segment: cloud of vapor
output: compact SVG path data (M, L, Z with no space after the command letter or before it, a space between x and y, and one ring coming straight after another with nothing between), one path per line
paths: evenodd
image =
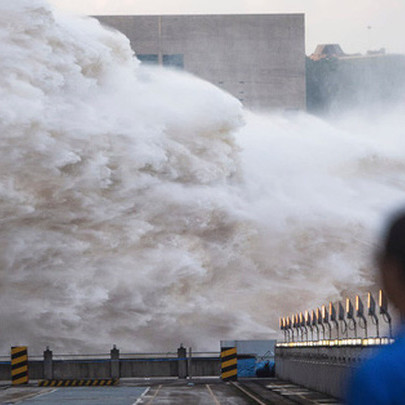
M392 110L370 120L352 116L335 126L305 114L293 116L260 116L244 111L237 100L210 84L189 75L168 70L140 67L124 35L103 28L95 19L69 17L52 11L43 0L22 0L17 3L0 2L0 152L0 293L1 352L8 352L10 345L28 344L33 353L49 345L56 351L108 350L113 342L125 351L172 350L181 342L199 349L217 349L220 339L276 337L277 316L340 297L346 291L373 285L374 277L368 266L380 218L389 208L404 201L405 168L404 163L403 110Z

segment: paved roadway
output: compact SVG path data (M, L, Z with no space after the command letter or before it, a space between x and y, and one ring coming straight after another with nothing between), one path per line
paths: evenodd
M20 389L20 394L26 394L7 398L0 398L2 404L44 405L66 405L74 403L84 405L132 405L136 403L140 403L141 396L147 392L150 388L142 387L65 387L63 388L36 390L35 391L29 390Z
M85 405L161 405L165 404L188 405L245 405L252 404L231 385L221 383L209 382L192 385L171 383L154 385L149 387L120 386L114 387L75 387L45 388L25 387L17 388L11 387L3 391L0 395L0 404L45 405L70 405L74 403Z
M140 403L144 405L167 405L169 404L184 405L247 405L252 403L243 398L238 391L233 388L233 386L226 384L217 384L201 384L190 386L169 386L159 385L151 388L151 389L144 397Z
M23 387L0 386L0 404L45 405L70 405L74 403L88 405L174 405L261 405L332 404L338 405L339 401L322 394L291 384L274 379L242 379L235 383L224 383L217 379L196 379L192 385L185 380L171 379L133 379L131 380L121 380L121 385L114 387L69 387L51 388L35 387L34 383Z

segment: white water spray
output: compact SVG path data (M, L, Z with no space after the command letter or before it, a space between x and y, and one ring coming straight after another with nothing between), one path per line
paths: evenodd
M12 3L0 0L0 215L0 293L2 336L0 349L5 353L11 345L23 343L38 351L49 345L57 351L108 350L113 342L124 350L173 350L181 342L199 349L217 349L220 338L263 338L274 336L278 315L337 297L342 291L374 282L372 276L365 271L378 218L388 207L401 202L405 195L404 137L399 129L404 120L394 111L386 121L368 122L347 119L340 129L307 115L262 117L243 112L238 101L211 85L186 74L139 66L124 35L102 28L96 20L67 17L51 11L45 1L21 0Z

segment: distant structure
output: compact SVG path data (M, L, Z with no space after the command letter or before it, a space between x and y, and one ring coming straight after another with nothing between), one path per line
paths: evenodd
M315 52L307 58L306 74L307 96L307 110L312 113L319 114L325 114L363 108L373 108L377 109L383 106L394 105L403 102L403 95L405 91L405 55L387 54L384 48L374 51L368 51L365 55L359 54L345 54L338 44L323 44L317 46Z
M381 48L378 50L368 50L367 52L367 56L382 56L386 55L386 50L385 48Z
M154 16L96 16L99 21L120 31L128 37L137 56L143 63L156 64L185 70L202 78L224 89L239 99L249 108L264 109L300 110L306 108L305 57L305 31L303 14L266 14L264 15L176 15Z
M315 60L319 60L327 58L337 58L345 56L345 54L341 48L339 44L321 44L316 47L316 48L314 53L310 55L310 59Z
M318 61L324 59L329 59L358 58L375 57L382 56L386 55L386 51L384 47L378 50L369 50L365 56L359 53L352 54L348 54L344 53L340 45L338 44L319 44L316 48L313 54L310 55L309 58L314 61Z

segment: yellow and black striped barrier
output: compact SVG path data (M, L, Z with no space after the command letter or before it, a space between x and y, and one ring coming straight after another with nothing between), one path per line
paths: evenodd
M37 386L44 387L72 387L76 386L80 387L87 386L113 386L119 384L119 379L75 379L67 380L69 379L64 380L60 379L54 379L50 380L40 380Z
M21 346L17 347L11 347L11 376L12 384L15 385L27 384L29 379L28 374L28 355L26 346Z
M237 380L237 350L235 346L231 348L221 348L221 376L222 380L227 381L232 381Z

